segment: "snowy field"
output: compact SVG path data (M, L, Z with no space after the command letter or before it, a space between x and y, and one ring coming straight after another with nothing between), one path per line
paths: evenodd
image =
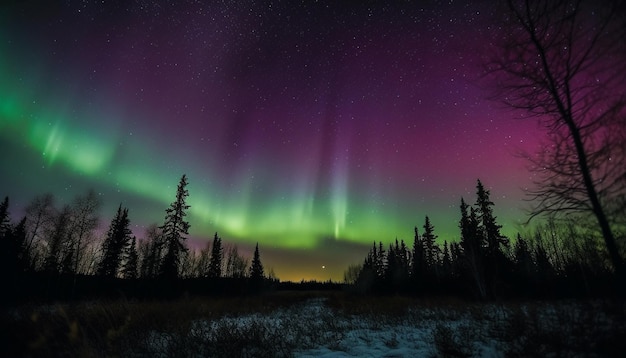
M622 357L626 347L626 307L623 301L560 301L509 303L475 303L451 299L417 299L405 297L364 297L339 293L321 294L276 293L262 296L212 298L194 297L168 301L101 301L21 307L4 312L2 325L9 328L2 338L0 357L57 357L61 356L120 357L507 357L513 356L570 357Z
M624 332L623 307L610 318L599 304L568 303L531 305L500 305L492 304L470 305L464 307L410 308L404 315L369 313L350 314L328 307L324 298L314 298L296 306L276 310L268 314L253 314L209 320L196 320L184 340L169 333L151 332L145 343L151 355L165 357L177 352L187 356L241 356L246 357L269 356L318 357L426 357L449 356L480 357L530 356L613 356L617 335ZM185 347L194 347L188 351Z

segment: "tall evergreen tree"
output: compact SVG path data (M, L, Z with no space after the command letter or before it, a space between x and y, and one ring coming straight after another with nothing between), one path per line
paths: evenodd
M186 175L182 175L177 190L176 199L166 211L165 223L160 227L165 241L165 252L160 269L160 276L168 278L178 278L180 259L183 252L187 250L184 244L190 225L185 219L187 210L191 207L186 204L186 199L189 194L186 188L188 184Z
M422 237L422 241L425 253L425 257L427 266L429 271L434 272L438 264L439 258L439 248L436 243L437 235L434 234L434 227L430 221L429 217L425 216L424 231Z
M479 233L478 222L474 208L470 208L470 211L468 215L468 206L462 197L460 206L461 214L461 218L459 224L461 231L461 242L460 244L463 249L463 259L466 275L468 275L469 281L475 283L473 285L476 296L482 299L486 298L487 293L485 285L485 273L482 243L482 239Z
M478 212L478 217L481 227L482 234L484 239L488 256L494 256L502 253L502 246L509 246L509 240L499 232L502 226L497 224L496 219L493 213L493 206L495 205L490 199L490 192L486 190L479 179L477 182L477 198L476 205Z
M421 291L420 287L424 287L424 281L426 277L427 266L427 262L425 252L424 244L419 234L417 226L414 229L414 239L412 253L411 276L412 280L416 286L417 291Z
M484 257L486 283L491 295L495 298L498 294L498 287L503 279L502 274L506 271L510 263L504 254L503 247L508 248L509 244L508 239L500 233L501 225L498 225L493 210L494 203L490 199L490 192L484 188L480 180L477 180L477 199L476 204L478 215L479 228L485 252Z
M215 233L211 252L211 256L209 260L208 276L211 278L218 278L222 277L223 254L222 239L218 236L217 232Z
M111 223L105 239L102 246L103 257L99 265L97 272L99 275L109 277L116 277L118 274L121 267L124 251L126 247L130 242L132 231L129 229L128 208L122 208L120 203L116 214Z
M264 270L260 257L258 244L257 242L255 249L250 269L250 279L254 282L259 282L263 280L264 278Z

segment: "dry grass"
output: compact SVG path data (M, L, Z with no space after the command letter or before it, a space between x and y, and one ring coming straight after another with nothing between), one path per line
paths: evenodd
M496 345L505 356L539 356L554 355L613 356L626 349L625 302L543 302L492 304L469 303L453 299L417 299L400 296L376 297L357 296L336 292L279 292L271 294L247 297L202 298L190 297L172 301L136 302L120 300L22 307L4 310L1 323L9 330L3 337L1 356L27 356L36 357L81 356L100 357L123 356L218 356L241 357L292 356L293 351L323 346L340 350L347 331L364 327L376 331L400 325L430 330L435 354L441 356L470 356L475 353L477 343ZM400 343L393 334L383 343L391 350Z

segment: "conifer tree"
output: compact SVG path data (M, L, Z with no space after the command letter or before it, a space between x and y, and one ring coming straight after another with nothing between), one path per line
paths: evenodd
M258 243L257 242L255 249L250 269L250 279L254 282L259 282L263 280L264 276L264 269L262 264L260 258Z
M188 183L186 175L183 175L180 180L177 189L176 199L166 211L165 223L160 228L165 241L164 245L165 252L160 269L160 276L167 278L174 279L178 278L180 261L182 253L187 250L184 241L188 232L190 225L185 219L187 210L191 207L186 204L186 199L189 194L186 188Z
M482 299L486 299L485 274L483 260L482 238L479 234L478 225L478 220L474 208L470 208L470 211L468 215L468 206L462 197L460 207L461 213L461 217L459 225L461 230L461 242L460 244L463 249L463 256L466 275L469 276L470 282L474 283L475 292L478 297Z
M121 267L125 248L130 243L131 235L132 234L129 228L128 209L124 208L123 209L120 203L116 214L111 223L105 239L102 246L103 256L97 271L99 275L107 277L116 277Z
M414 239L412 256L411 275L413 282L419 285L423 285L423 280L425 279L427 264L424 245L422 240L420 237L417 226L414 229Z
M481 227L482 234L484 239L488 256L494 256L502 253L502 246L508 246L509 243L507 238L500 233L501 225L496 224L496 218L493 213L493 206L495 205L490 199L490 192L486 190L479 179L477 182L477 197L476 206L478 210L478 217Z
M498 225L493 210L494 203L490 199L490 192L484 188L480 180L477 180L477 198L476 205L478 214L479 230L485 250L484 255L485 274L486 282L492 296L497 296L497 287L502 279L502 273L508 264L508 261L503 252L503 246L509 247L509 242L507 238L500 233L501 225Z
M213 278L218 278L222 277L223 252L222 243L222 239L218 236L217 232L215 233L211 252L211 256L209 260L208 277Z
M434 226L432 225L428 216L426 216L424 226L424 233L422 236L422 241L425 253L426 263L430 272L435 271L437 264L438 264L439 248L436 243L437 235L434 234Z

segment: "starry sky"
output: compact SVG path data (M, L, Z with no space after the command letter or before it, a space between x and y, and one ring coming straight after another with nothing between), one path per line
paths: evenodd
M498 103L487 99L488 92L482 82L484 60L492 53L498 15L489 2L317 1L183 1L124 1L2 2L0 17L0 196L9 195L13 214L18 215L35 195L51 192L63 203L92 188L102 197L101 222L106 227L120 202L127 207L135 234L142 239L147 224L162 223L166 207L174 200L177 183L184 173L189 177L190 246L203 246L217 231L226 243L236 243L246 254L259 242L263 263L284 280L341 280L347 264L360 263L374 240L388 242L396 239L413 240L413 226L422 226L428 214L441 241L459 240L459 198L474 203L476 179L480 178L491 193L504 234L514 237L524 220L524 191L532 179L517 151L534 149L543 135L533 121L522 121Z

